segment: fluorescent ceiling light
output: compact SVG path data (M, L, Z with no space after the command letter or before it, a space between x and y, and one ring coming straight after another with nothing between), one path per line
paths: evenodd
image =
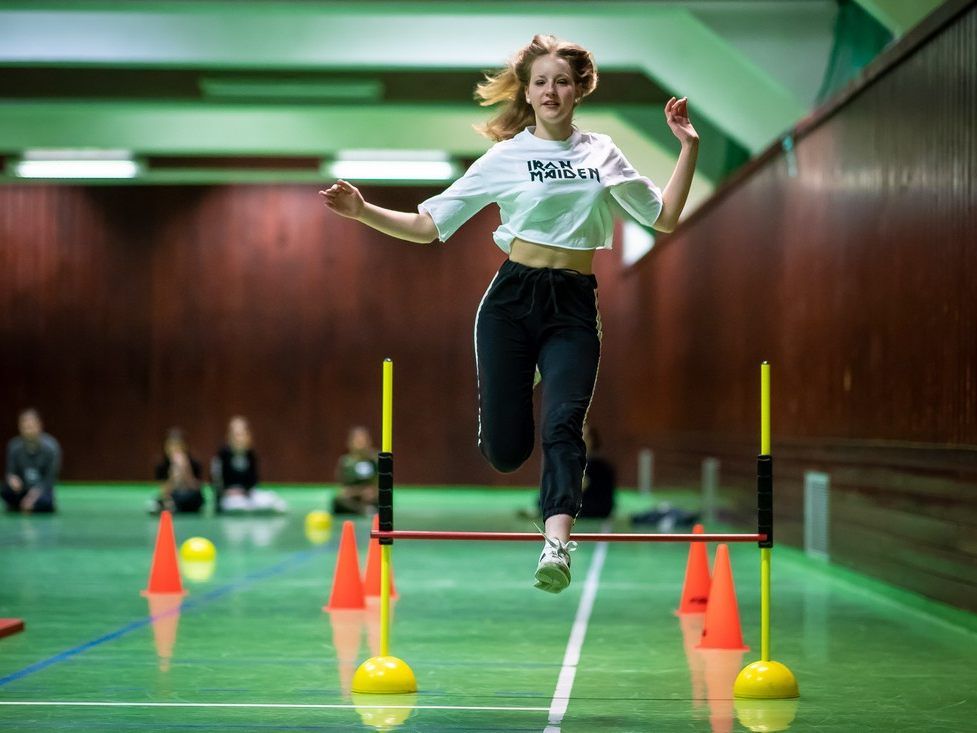
M454 166L449 162L423 161L336 161L329 165L329 177L353 180L409 180L432 181L451 180L454 176Z
M14 164L15 175L24 178L66 179L125 179L137 177L141 169L128 151L116 150L85 150L38 150L26 151L21 159Z
M137 164L133 161L57 161L19 161L15 167L16 175L22 178L74 179L125 179L137 177L139 171Z
M335 160L323 165L323 173L328 177L355 180L396 181L441 181L452 180L458 176L458 167L444 151L407 150L351 150L338 153Z

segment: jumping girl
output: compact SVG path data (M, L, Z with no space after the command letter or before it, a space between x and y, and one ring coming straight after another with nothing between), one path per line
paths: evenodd
M595 91L598 77L593 55L581 46L546 35L537 35L509 61L507 67L478 84L475 94L483 106L503 104L498 114L477 130L497 142L445 191L419 204L417 213L393 211L365 202L358 189L342 179L321 193L329 209L394 237L418 243L443 242L483 207L494 201L501 209L501 222L492 239L508 256L483 296L475 317L475 343L479 401L478 445L485 458L499 471L512 472L530 456L535 441L532 404L535 377L539 378L542 392L541 433L543 456L540 492L545 541L535 574L536 587L557 594L570 583L570 531L580 507L587 452L581 432L593 395L599 365L601 328L592 263L595 251L612 247L614 216L628 215L640 223L668 233L676 226L690 190L698 148L698 135L689 120L686 99L671 98L664 107L666 122L682 146L674 171L663 191L635 170L607 135L582 131L573 125L573 115L582 99Z

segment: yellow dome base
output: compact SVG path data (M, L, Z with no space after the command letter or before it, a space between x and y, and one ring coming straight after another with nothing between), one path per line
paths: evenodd
M759 661L748 665L740 672L735 681L733 690L735 698L754 699L787 699L799 697L799 691L797 682L792 672L783 664L773 661Z
M368 694L400 694L413 693L417 691L417 684L413 671L404 661L392 656L377 656L369 659L362 663L354 674L352 682L352 692Z

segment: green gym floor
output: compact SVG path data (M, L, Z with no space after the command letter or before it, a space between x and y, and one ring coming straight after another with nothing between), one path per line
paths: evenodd
M210 579L184 579L189 591L180 608L151 607L140 592L146 585L158 520L143 513L150 490L144 487L68 486L60 489L58 516L0 516L0 616L24 618L27 630L0 640L0 729L22 731L75 730L556 731L590 733L621 731L791 731L919 731L955 733L977 730L977 636L972 617L806 558L794 549L778 547L773 554L773 657L791 667L800 683L800 701L744 705L731 699L732 680L741 665L759 658L758 551L750 543L730 547L747 653L694 651L694 634L675 617L688 546L656 544L583 544L573 557L574 584L558 597L531 588L539 547L524 543L399 542L394 549L396 600L390 651L410 664L419 683L416 697L351 699L348 682L358 662L374 654L378 632L375 607L363 615L323 613L331 586L341 523L324 544L306 538L303 521L308 510L327 507L328 490L283 489L292 511L279 518L176 516L176 542L200 535L213 540L219 553ZM515 512L533 503L527 491L401 489L397 496L397 528L533 531ZM646 507L647 498L624 495L619 515ZM356 522L361 564L365 562L368 525ZM580 522L579 531L598 531L599 524ZM616 531L628 531L627 521L617 520Z

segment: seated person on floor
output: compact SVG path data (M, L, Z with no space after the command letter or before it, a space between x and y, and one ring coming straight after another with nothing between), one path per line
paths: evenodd
M168 431L163 446L163 457L155 470L155 479L162 482L158 497L150 502L149 512L156 513L165 510L172 512L199 512L204 503L204 498L201 488L202 470L199 462L191 456L182 429L173 427Z
M57 481L61 460L61 450L58 441L44 431L39 413L31 407L20 413L18 420L19 435L8 442L4 480L0 484L0 493L8 511L30 513L49 513L55 511L54 487Z
M577 518L607 518L613 513L616 485L616 476L614 466L602 456L600 436L597 430L587 422L582 430L587 452L587 464L583 479L582 506Z
M217 510L223 512L285 512L288 506L276 493L256 488L259 482L258 461L253 447L250 427L246 417L236 416L231 418L228 425L226 442L211 461L211 479L215 493Z
M340 457L336 471L336 481L339 486L333 501L333 514L368 514L376 511L378 495L377 482L377 452L373 445L371 435L367 428L358 426L351 429L348 436L347 453Z

